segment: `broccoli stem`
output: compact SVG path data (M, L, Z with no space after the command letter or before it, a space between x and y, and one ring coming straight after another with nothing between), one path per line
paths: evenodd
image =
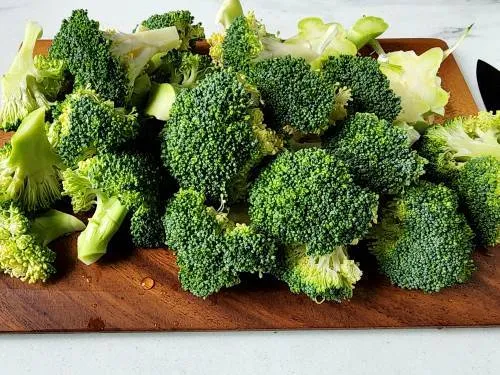
M389 25L381 18L372 16L364 16L356 21L356 22L351 28L348 32L347 38L353 43L355 44L358 50L360 49L368 43L376 38L386 31Z
M47 207L60 196L60 188L58 167L62 167L62 162L48 141L45 129L45 108L39 108L27 116L11 139L12 152L7 160L6 169L12 171L12 180L7 189L7 196L20 196L24 202L24 206L30 211L40 207Z
M239 0L224 0L224 1L218 11L216 17L216 23L219 23L226 29L231 25L236 17L244 15L243 9L241 4Z
M172 85L168 83L154 85L150 93L149 99L145 111L146 114L154 117L159 120L165 121L169 119L171 109L177 97L178 89Z
M88 266L100 259L107 251L108 244L120 227L128 213L128 209L115 197L109 198L102 194L97 194L97 204L95 213L89 220L87 227L79 236L77 245L78 253L78 259Z
M45 246L54 240L64 235L75 232L85 230L85 224L77 218L72 215L57 210L51 209L35 219L34 220L31 225L32 234Z

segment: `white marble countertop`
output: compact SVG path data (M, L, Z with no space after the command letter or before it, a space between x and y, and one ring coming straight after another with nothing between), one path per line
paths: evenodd
M272 374L386 374L500 374L500 330L494 328L476 329L375 330L220 333L95 334L47 335L0 335L0 374L107 374L113 371L118 374L147 374L151 373L194 374L228 373L249 374L267 373ZM441 38L451 43L458 37L465 26L474 23L473 31L455 54L458 62L478 104L483 107L475 78L475 65L478 57L500 68L500 0L422 0L418 1L346 0L245 0L246 9L254 9L271 30L280 30L284 36L292 34L298 18L310 15L316 15L348 25L363 14L383 16L391 26L385 36L390 37L428 37ZM0 0L0 37L3 55L0 59L0 73L6 70L22 38L25 20L39 21L45 30L45 37L52 37L62 20L73 8L84 7L105 26L131 31L137 22L151 14L173 9L188 8L204 23L208 33L217 29L213 21L219 0L187 0L180 2L169 0L113 0Z

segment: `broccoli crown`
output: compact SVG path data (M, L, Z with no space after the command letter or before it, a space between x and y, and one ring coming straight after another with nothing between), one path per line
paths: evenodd
M190 42L205 38L204 28L201 23L194 24L194 18L189 10L178 10L176 11L172 11L162 14L156 14L151 16L145 20L136 28L135 32L150 30L160 29L168 27L175 26L179 35L181 42L180 50L187 50L190 46Z
M164 212L160 204L154 204L151 203L147 204L143 204L133 212L130 221L130 231L133 243L138 247L147 248L155 248L163 246L165 242L165 237L162 220Z
M249 72L249 80L259 89L264 106L265 117L271 127L278 129L287 126L303 133L312 133L319 134L324 132L331 123L330 118L335 108L336 92L336 87L325 80L316 72L311 70L311 66L303 59L286 56L261 61L252 66Z
M500 160L500 112L495 115L491 113L483 112L476 116L466 117L457 117L447 121L442 125L436 125L429 127L419 143L419 151L422 156L429 160L427 171L432 178L439 181L444 181L451 184L456 177L464 163L476 157L492 156Z
M247 16L241 15L236 17L225 31L225 35L217 34L211 37L210 41L211 47L210 54L215 61L225 67L231 67L237 71L246 72L251 65L257 61L282 56L287 56L302 57L308 61L312 60L318 56L308 45L298 44L288 44L276 36L267 32L264 25L256 19L254 14L251 11Z
M230 71L218 71L208 76L193 89L181 91L174 102L163 132L162 154L165 165L183 188L191 187L206 194L210 200L219 200L221 196L235 200L244 194L247 177L253 167L266 155L275 154L283 144L273 131L267 129L262 123L263 118L262 113L258 108L258 96L256 90L247 84L237 74Z
M6 144L0 151L0 201L15 200L24 210L33 211L50 207L60 196L61 191L60 182L60 170L64 168L61 160L48 141L45 129L45 111L42 107L29 114L24 120L15 134L11 139L10 144Z
M347 164L357 183L379 193L398 193L418 180L424 172L425 159L419 156L416 152L411 150L410 142L406 131L389 123L385 120L379 120L376 115L367 113L357 113L352 116L342 125L342 129L334 136L328 147L335 155Z
M289 285L290 289L293 293L304 293L312 299L319 303L325 301L335 301L340 302L345 299L350 299L353 294L354 284L360 280L362 273L358 266L354 261L349 259L346 248L342 246L338 247L329 254L321 255L307 255L307 251L305 246L299 245L286 248L278 276Z
M49 127L48 136L50 141L67 166L74 166L80 161L99 153L116 151L128 142L136 137L139 131L139 123L135 112L128 113L122 108L115 108L113 102L103 100L93 90L85 89L79 89L67 96L65 101L59 104L54 114L55 122Z
M363 112L375 114L378 118L383 119L391 123L395 120L401 110L401 99L389 88L389 82L385 75L381 72L377 61L370 57L364 57L345 55L341 55L337 57L330 57L326 59L321 69L323 76L329 81L350 88L352 92L352 101L350 104L350 113Z
M45 245L64 234L75 231L81 230L86 227L82 222L72 216L52 209L32 221L14 202L2 202L0 206L0 271L26 282L33 283L40 281L44 282L55 273L54 261L57 255Z
M189 88L193 87L202 79L213 70L214 66L209 56L196 54L188 51L173 50L160 57L159 61L153 68L151 74L152 80L158 83L169 83L184 88Z
M325 150L314 148L306 148L293 153L289 151L280 154L259 176L252 186L250 192L250 216L253 224L264 233L272 236L286 245L305 244L307 255L324 255L330 253L336 247L355 242L366 234L371 224L377 218L378 198L377 194L368 191L355 184L345 164Z
M399 197L390 202L382 211L380 224L375 226L370 236L370 248L376 257L381 272L390 278L392 283L401 287L411 289L420 289L426 292L435 292L445 287L464 282L469 279L474 269L472 257L473 247L473 234L463 214L458 212L458 199L454 192L443 185L434 185L428 182L421 182L420 184L410 188Z
M63 62L41 57L33 57L35 44L42 34L42 28L34 22L28 22L25 29L25 33L23 42L8 70L1 78L2 104L0 110L0 130L16 130L23 119L27 117L29 113L39 108L48 107L51 102L56 100L63 86L66 76Z
M156 53L165 52L178 46L179 41L176 29L172 27L158 30L146 31L134 34L128 34L116 32L104 32L99 29L99 22L89 19L87 10L78 9L73 11L71 16L63 21L60 29L54 39L49 51L49 57L64 60L67 64L70 73L75 76L75 86L80 87L90 87L104 98L114 101L117 106L124 106L129 100L133 90L135 80L141 73L149 61Z
M475 158L466 163L459 173L454 185L464 207L466 214L473 229L476 235L476 242L480 245L494 246L500 243L500 160L491 156Z
M240 282L239 273L244 272L261 273L270 271L274 267L276 258L277 248L273 241L244 224L236 224L228 219L226 214L219 212L205 205L205 195L190 189L181 189L169 203L164 218L164 224L166 239L166 244L176 252L179 269L179 279L183 288L200 297L205 297L218 291L223 288L234 286Z

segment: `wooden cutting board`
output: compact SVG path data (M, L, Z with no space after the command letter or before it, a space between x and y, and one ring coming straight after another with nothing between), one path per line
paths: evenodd
M474 256L478 269L470 282L432 295L393 287L385 278L377 274L373 260L366 251L358 250L354 254L364 272L364 277L356 286L353 299L349 302L317 304L304 296L291 294L285 285L275 280L264 279L246 283L203 300L181 290L178 281L174 255L166 249L137 250L126 244L115 241L108 255L97 264L86 266L76 260L76 235L55 242L52 246L57 253L57 277L44 285L28 285L0 274L0 332L109 331L217 330L343 328L446 326L481 326L500 325L500 249L479 249ZM450 56L443 64L440 71L444 88L452 94L447 108L447 116L475 114L477 109L466 83L454 58ZM385 50L412 49L419 53L435 46L446 48L444 41L434 39L389 39L382 42ZM50 41L39 41L36 53L45 53ZM9 136L0 133L1 144Z

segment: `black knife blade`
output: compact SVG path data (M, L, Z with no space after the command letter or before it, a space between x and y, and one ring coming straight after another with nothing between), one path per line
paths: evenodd
M500 71L495 68L482 60L477 60L476 75L480 92L487 111L493 111L500 110Z

